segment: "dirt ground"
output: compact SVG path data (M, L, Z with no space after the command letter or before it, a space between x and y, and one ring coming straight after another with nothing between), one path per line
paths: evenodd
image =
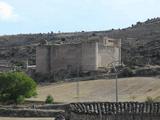
M79 97L77 98L76 90L77 82L64 83L45 85L47 86L39 86L38 89L38 94L37 98L32 98L33 101L33 99L38 101L41 100L45 100L45 99L47 95L51 95L53 96L55 101L58 102L68 102L87 101L115 101L115 79L111 79L109 80L101 79L103 80L99 80L81 81L79 84ZM130 78L124 78L118 79L118 93L119 101L145 101L148 96L155 98L160 96L160 80L159 78L149 77L134 77Z

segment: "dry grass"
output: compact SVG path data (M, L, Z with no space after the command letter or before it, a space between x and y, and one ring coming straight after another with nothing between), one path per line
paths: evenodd
M55 101L60 102L67 102L86 101L114 101L115 99L115 80L113 79L111 80L96 80L84 81L80 82L80 97L78 100L76 97L76 82L66 83L57 84L53 84L45 86L39 86L38 89L38 94L37 98L32 98L35 100L45 100L46 96L50 94L51 95L54 97ZM145 77L134 77L132 78L122 78L118 80L119 102L120 101L144 101L148 95L154 98L158 96L160 96L160 80L159 78Z

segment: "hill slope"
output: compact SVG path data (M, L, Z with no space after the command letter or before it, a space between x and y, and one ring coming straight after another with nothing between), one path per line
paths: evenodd
M51 33L43 34L42 33L38 34L26 34L2 36L0 38L0 58L2 59L15 60L22 60L31 59L34 64L35 58L35 45L39 44L43 38L47 40L51 43L73 43L78 42L82 40L86 40L90 38L90 37L97 36L97 37L102 36L107 36L115 38L121 38L122 40L122 61L126 64L140 64L144 65L150 63L148 64L160 65L160 60L159 62L160 56L160 18L153 18L155 19L150 19L145 22L141 23L142 22L137 22L137 24L130 27L124 29L104 31L81 32L69 33L58 33L56 34L52 32Z
M160 96L160 79L158 78L144 77L136 77L132 78L126 78L118 79L118 85L119 97L119 101L126 101L130 100L131 101L142 101L146 100L146 97L149 96L155 98ZM81 81L79 85L80 87L80 95L79 101L115 101L115 80L113 79L111 80L101 80ZM70 83L62 83L49 85L43 86L39 86L38 89L38 94L37 98L34 98L34 100L45 100L46 96L50 94L51 95L54 97L55 101L62 102L75 102L79 100L76 97L76 82L72 82Z

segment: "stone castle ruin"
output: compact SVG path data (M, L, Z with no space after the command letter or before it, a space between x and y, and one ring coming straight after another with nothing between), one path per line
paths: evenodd
M66 71L70 73L79 71L83 72L90 71L97 71L102 68L106 68L108 64L118 61L119 64L121 61L121 40L117 39L107 38L109 37L104 37L102 38L93 38L86 41L82 41L78 43L66 44L55 44L51 45L47 44L41 44L37 46L36 53L36 72L42 74L52 74L56 73L60 71Z

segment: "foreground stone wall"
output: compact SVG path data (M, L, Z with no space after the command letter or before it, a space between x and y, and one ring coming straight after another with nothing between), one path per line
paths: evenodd
M131 102L116 103L114 102L94 102L90 103L73 103L69 104L53 105L46 105L37 107L33 109L29 108L21 108L17 109L9 108L0 108L0 116L7 117L52 117L63 116L67 119L65 120L160 120L160 103L151 103L143 102L145 103Z
M160 103L141 103L135 102L117 103L110 103L108 102L104 103L101 102L97 103L73 103L70 105L71 111L70 116L70 120L160 120Z
M93 115L81 114L76 114L72 113L71 116L70 120L160 120L160 116L159 115L149 114L125 114L124 112L124 114L108 115L103 115L102 117L99 115L94 114L96 115L91 114Z
M3 117L55 117L60 115L64 115L66 113L62 110L50 110L34 109L12 109L0 108L0 116Z

